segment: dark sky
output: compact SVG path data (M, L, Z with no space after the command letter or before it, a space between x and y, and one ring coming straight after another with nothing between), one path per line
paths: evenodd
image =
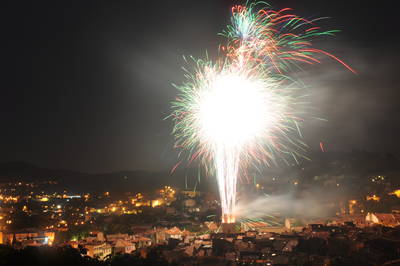
M204 56L206 49L213 55L222 39L217 35L229 21L230 5L241 1L221 0L182 1L170 0L86 1L9 1L1 6L1 59L2 69L0 107L1 134L0 143L0 161L26 161L46 167L95 172L142 169L147 170L169 170L177 160L172 150L171 123L162 119L169 113L169 104L176 92L171 83L179 83L183 81L182 55ZM309 18L332 17L322 24L328 28L343 30L336 37L317 44L343 59L359 72L355 76L338 64L327 59L324 63L301 74L306 82L313 88L313 103L317 107L315 116L326 118L328 122L310 122L304 130L305 138L311 149L316 149L322 140L328 149L349 151L356 149L397 153L400 147L399 104L399 44L397 15L392 2L387 0L371 5L364 1L293 1L276 0L270 2L276 8L293 7L299 15Z

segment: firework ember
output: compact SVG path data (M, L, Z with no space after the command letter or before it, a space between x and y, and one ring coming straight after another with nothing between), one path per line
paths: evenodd
M221 57L214 63L209 60L197 60L195 70L186 74L187 81L176 88L180 91L178 97L172 104L173 111L171 115L175 123L173 133L176 138L176 147L189 152L188 161L201 161L208 170L216 175L222 208L222 222L227 223L235 222L236 189L238 177L244 174L249 165L256 163L274 163L279 159L285 160L288 155L296 161L304 153L306 146L301 140L300 128L305 116L304 85L290 76L291 69L299 66L298 62L312 64L321 62L313 56L320 54L334 58L352 71L350 67L334 56L324 51L312 47L311 39L323 35L332 35L335 31L319 32L317 27L312 22L287 13L291 9L285 9L278 11L257 8L261 3L257 3L244 6L235 6L232 10L232 24L221 34L227 38L227 45L221 47Z

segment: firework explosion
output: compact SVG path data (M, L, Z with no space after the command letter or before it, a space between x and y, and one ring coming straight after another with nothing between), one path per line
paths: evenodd
M179 90L179 95L172 104L173 111L171 116L175 123L173 130L176 140L176 147L182 151L187 151L189 163L196 160L201 162L206 168L216 174L222 209L222 223L235 223L236 188L239 175L243 174L250 164L264 163L268 165L280 159L285 160L290 156L296 161L304 153L306 146L301 140L300 128L305 116L304 85L289 74L296 68L300 68L302 63L314 64L320 62L315 55L325 55L335 59L353 72L351 68L339 59L324 51L312 47L312 40L321 35L333 35L336 31L321 31L310 21L289 13L291 9L271 10L267 4L260 2L232 8L231 24L220 34L227 38L227 44L220 47L221 57L215 62L208 60L197 60L194 72L186 71L187 82L175 87ZM268 6L260 9L259 6Z

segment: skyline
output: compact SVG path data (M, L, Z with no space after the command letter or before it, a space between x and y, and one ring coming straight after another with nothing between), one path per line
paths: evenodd
M220 38L216 34L228 23L230 6L238 1L226 1L193 2L177 1L167 4L159 0L156 4L143 2L121 4L116 2L52 3L44 1L31 6L8 6L6 17L6 41L2 44L7 53L4 65L7 74L2 83L5 92L1 98L2 138L0 146L3 150L0 161L26 161L45 167L69 169L86 172L105 172L121 170L170 170L177 161L170 134L172 122L163 120L170 111L169 106L177 92L170 83L179 83L183 80L182 55L204 56L206 49L212 57ZM344 3L320 3L288 1L268 1L276 8L292 7L301 15L315 17L330 16L325 22L328 28L342 30L337 36L319 44L347 62L357 71L359 75L353 75L334 62L327 60L321 65L299 74L311 86L315 87L313 97L317 107L315 115L329 121L325 122L313 121L303 127L305 139L311 150L318 150L322 141L328 150L350 151L355 149L396 153L400 146L396 138L400 131L396 116L400 109L396 103L399 93L396 89L398 78L396 74L396 36L391 32L395 29L394 18L390 16L390 6L383 4L375 9L359 7L355 0Z

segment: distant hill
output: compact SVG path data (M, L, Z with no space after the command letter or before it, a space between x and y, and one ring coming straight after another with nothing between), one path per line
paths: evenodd
M7 162L5 163L0 163L0 183L21 181L25 182L38 181L57 181L59 188L77 192L109 191L132 192L152 191L166 185L170 185L183 188L185 187L185 176L189 173L182 171L178 171L173 174L167 172L131 171L124 171L96 174L91 174L65 170L44 168L25 162ZM194 178L189 178L188 185L194 187L195 183ZM203 183L207 180L202 179ZM200 184L196 187L200 188Z
M15 162L10 162L0 163L0 182L9 181L23 181L48 180L59 180L71 178L75 178L80 177L88 174L68 170L52 169L42 168L26 162L17 161Z
M65 170L43 168L24 162L9 162L5 163L0 163L0 183L12 181L25 181L23 182L46 180L53 180L59 182L59 188L66 189L77 192L113 191L122 192L139 192L152 191L158 189L162 186L167 185L183 188L187 187L193 189L203 190L216 189L216 181L214 177L205 176L204 173L200 174L196 168L190 169L179 169L172 174L166 171L162 172L138 171L125 171L97 174L91 174ZM332 176L344 175L351 176L353 175L362 178L377 174L389 175L396 179L400 173L400 162L399 157L391 154L381 154L358 151L349 153L337 152L310 152L311 161L303 161L298 165L282 165L277 167L265 168L259 172L253 170L247 179L242 177L240 180L246 182L253 182L252 176L257 176L261 179L266 176L275 176L283 181L287 178L296 176L306 178L325 175Z

